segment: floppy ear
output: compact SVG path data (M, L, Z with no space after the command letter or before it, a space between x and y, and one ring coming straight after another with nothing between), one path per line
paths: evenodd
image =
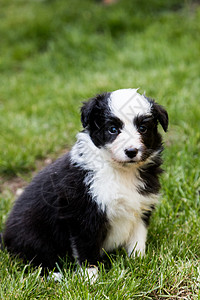
M93 110L96 105L97 100L96 97L95 98L91 98L88 102L84 102L82 107L81 108L81 121L84 128L85 128L89 125L89 121Z
M168 114L166 110L165 111L164 107L154 102L154 107L153 105L154 109L155 115L157 119L161 125L164 131L166 132L168 128Z
M95 118L98 118L101 114L101 112L102 102L104 98L109 97L110 93L103 93L97 95L93 98L91 98L88 102L84 102L82 107L81 110L81 121L84 128L85 128L89 125L90 125L94 122Z

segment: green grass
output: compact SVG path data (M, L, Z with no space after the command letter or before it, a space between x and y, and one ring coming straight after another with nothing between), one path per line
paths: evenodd
M140 91L154 98L166 107L169 113L170 123L169 131L165 137L164 167L166 171L162 178L162 197L153 217L149 230L147 245L147 255L143 258L129 259L123 251L111 255L100 268L99 277L94 285L87 284L73 271L75 267L63 270L65 277L62 283L55 283L40 276L40 269L34 270L12 258L5 252L0 253L0 299L179 299L200 299L200 168L200 111L199 107L200 101L200 8L197 2L175 0L165 1L158 0L144 1L122 0L111 6L105 6L94 0L74 0L73 2L65 0L28 1L22 0L0 0L0 150L0 179L4 181L17 175L30 178L32 170L36 168L36 160L50 156L54 158L64 148L69 148L74 143L76 132L80 129L79 110L81 102L99 92L108 91L126 87L140 87ZM0 228L2 229L8 212L14 200L14 196L4 183L0 196Z

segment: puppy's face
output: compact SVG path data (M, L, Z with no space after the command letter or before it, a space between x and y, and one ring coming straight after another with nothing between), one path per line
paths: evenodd
M162 147L161 135L157 132L157 126L159 121L165 132L168 126L168 115L164 108L153 101L141 95L134 89L123 89L108 93L99 95L84 104L81 110L82 113L81 118L83 126L88 131L93 142L97 147L106 150L111 160L122 165L133 164L140 164L144 162L149 158L153 157Z

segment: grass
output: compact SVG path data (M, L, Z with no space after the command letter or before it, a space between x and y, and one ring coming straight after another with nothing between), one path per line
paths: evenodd
M0 139L0 176L2 183L17 176L30 179L32 172L36 167L38 159L43 159L48 156L55 158L63 148L69 148L75 140L75 134L80 129L79 110L81 102L99 92L126 87L138 87L167 108L170 119L170 128L165 137L166 149L164 155L166 172L162 177L162 197L150 224L147 245L147 255L143 258L129 259L122 250L110 255L100 267L99 278L93 286L85 282L73 271L75 267L63 270L65 276L63 282L55 283L40 276L40 269L33 269L12 258L5 252L0 252L0 299L175 299L200 299L200 173L199 169L200 161L200 112L199 107L200 85L200 9L197 2L175 0L165 1L158 0L144 1L120 0L110 7L91 0L74 0L72 5L71 1L61 0L28 1L0 0L1 7L0 16L0 126L1 130ZM5 184L1 188L0 201L0 228L2 229L8 212L14 200L14 195Z

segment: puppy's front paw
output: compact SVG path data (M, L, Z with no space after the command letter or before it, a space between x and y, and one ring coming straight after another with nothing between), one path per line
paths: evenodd
M49 280L54 280L56 282L61 282L62 281L63 275L59 272L54 272L46 278Z
M137 243L135 243L134 246L129 247L131 246L129 246L127 250L128 256L132 257L133 258L137 256L143 257L145 254L145 244L140 244L140 245Z
M91 266L91 267L83 269L81 269L81 275L85 280L86 282L90 282L90 284L94 284L96 281L98 277L98 268L95 266Z
M132 258L137 257L143 257L145 254L145 247L143 248L137 249L137 248L132 251L130 255Z

